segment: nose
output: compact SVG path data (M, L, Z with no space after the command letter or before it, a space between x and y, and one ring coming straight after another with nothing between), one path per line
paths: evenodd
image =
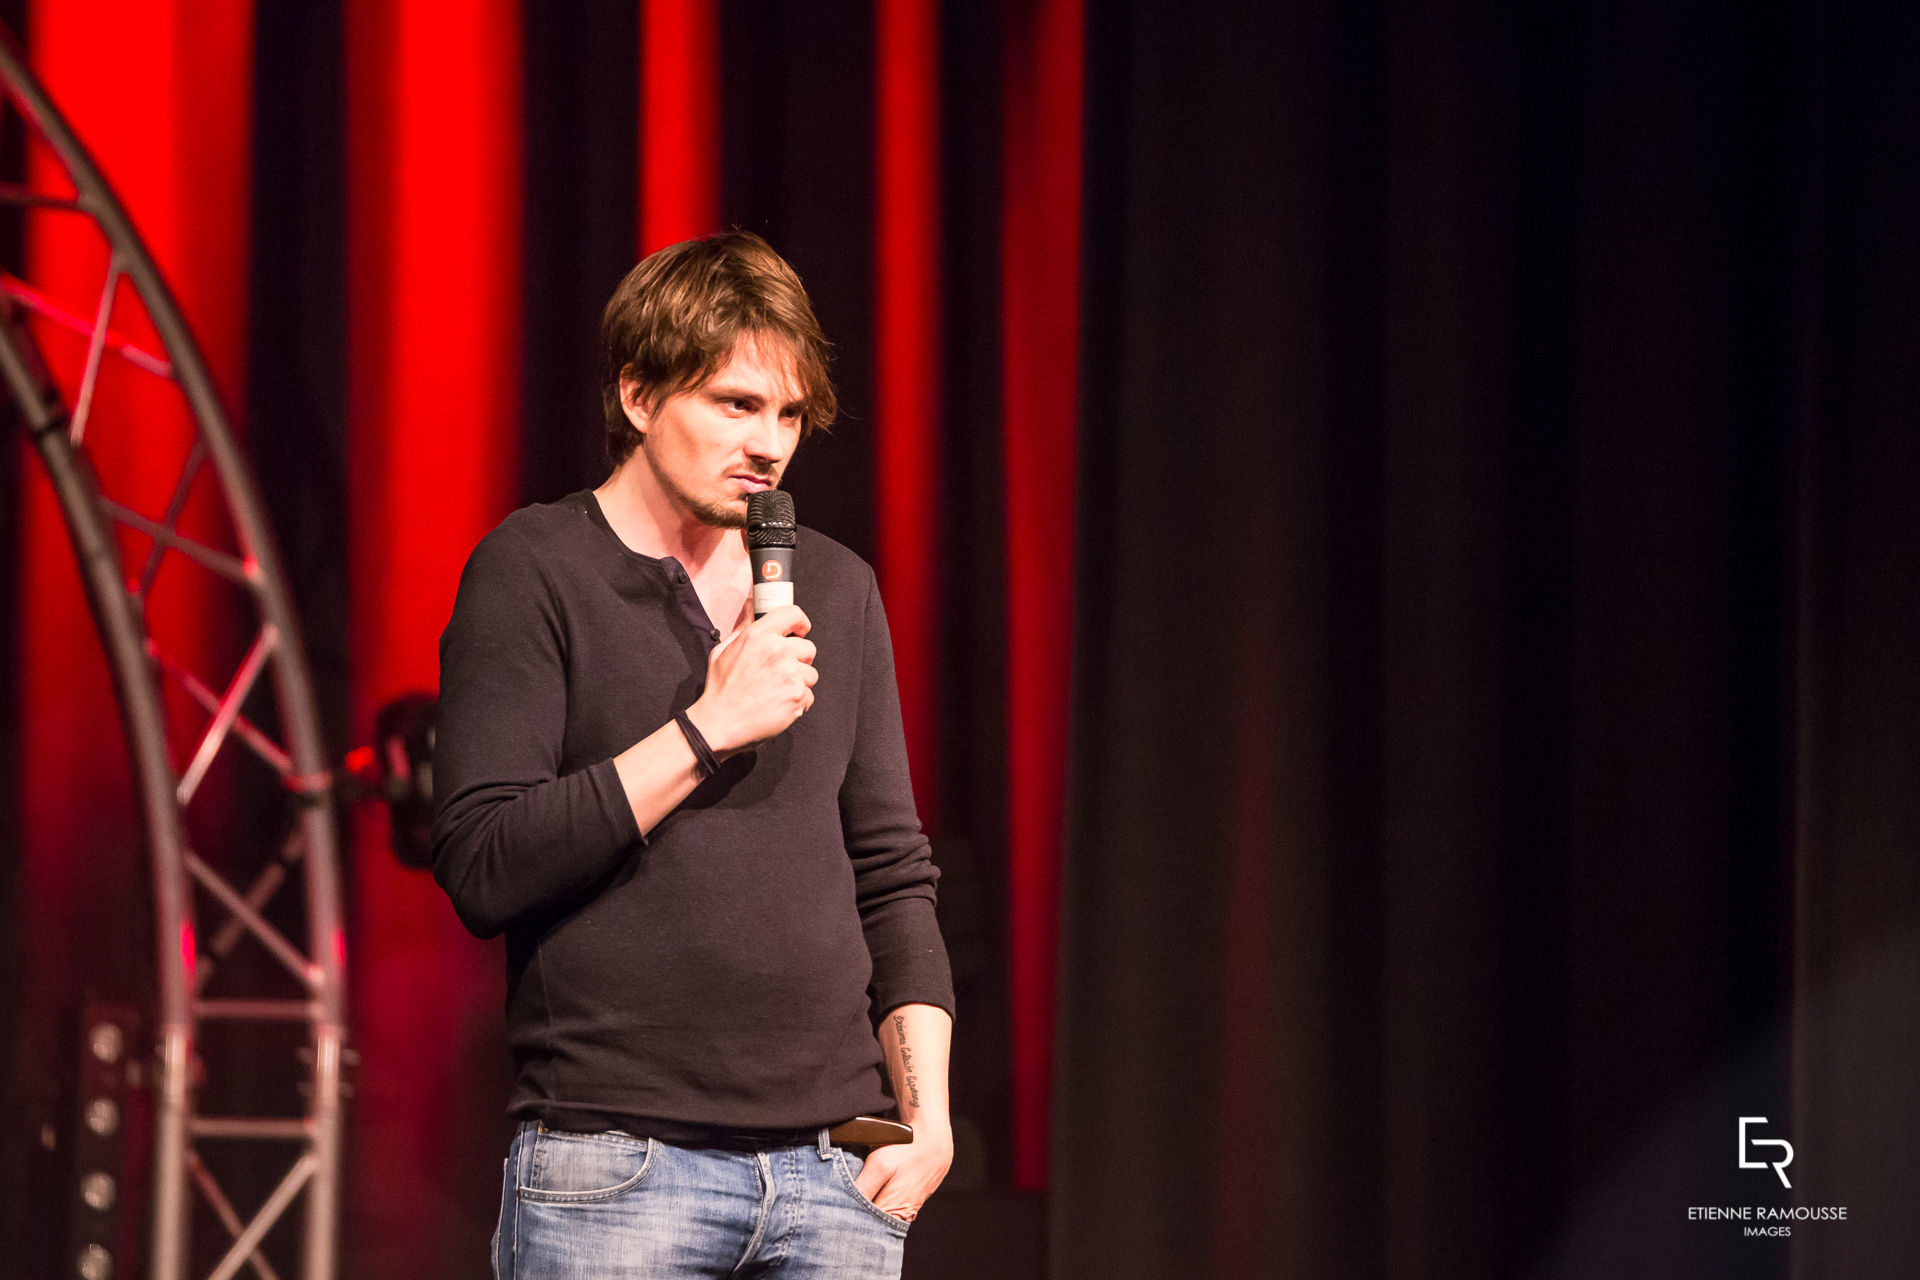
M776 466L784 462L791 450L797 433L793 427L783 421L777 408L770 408L755 415L744 448L749 457Z

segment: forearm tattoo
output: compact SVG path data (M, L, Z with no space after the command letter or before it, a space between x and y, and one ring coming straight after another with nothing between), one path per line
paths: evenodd
M917 1079L914 1073L912 1063L912 1052L907 1042L905 1015L895 1014L893 1019L897 1045L899 1050L904 1088L907 1092L909 1105L917 1109L920 1105L920 1094Z

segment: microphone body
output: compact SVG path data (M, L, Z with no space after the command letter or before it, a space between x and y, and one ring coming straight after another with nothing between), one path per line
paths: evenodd
M746 538L752 569L752 611L756 619L778 606L794 603L793 556L797 538L793 499L790 494L779 490L764 490L748 495Z

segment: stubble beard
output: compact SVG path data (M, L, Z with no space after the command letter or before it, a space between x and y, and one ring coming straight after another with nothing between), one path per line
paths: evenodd
M689 508L697 519L711 527L731 529L744 529L747 522L745 510L736 511L729 505L689 502Z
M647 462L658 484L702 523L712 527L727 529L744 529L748 521L744 502L738 510L728 503L716 503L700 500L684 490L669 476L653 464L652 458L648 457ZM767 476L768 481L773 484L773 477Z

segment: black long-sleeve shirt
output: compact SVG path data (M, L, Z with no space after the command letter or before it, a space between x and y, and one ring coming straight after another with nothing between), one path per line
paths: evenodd
M708 654L719 638L680 564L635 554L617 539L590 491L513 513L470 556L441 646L442 677L435 761L434 873L472 933L508 935L508 1037L518 1073L510 1108L569 1128L626 1118L637 1131L679 1125L781 1130L823 1124L888 1107L870 1013L917 1001L952 1009L951 979L933 911L936 874L912 804L890 642L871 568L839 543L802 529L793 573L817 649L815 704L783 734L729 760L651 831L640 833L611 759L692 703L703 687Z

